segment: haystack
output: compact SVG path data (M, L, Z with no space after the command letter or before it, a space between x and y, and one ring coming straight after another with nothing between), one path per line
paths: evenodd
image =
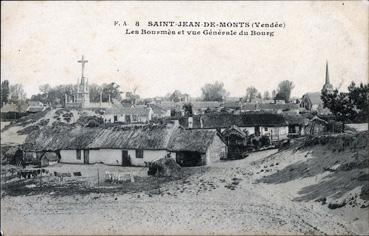
M149 163L149 167L148 174L150 175L154 175L158 177L182 177L182 172L181 168L176 162L174 159L165 157L157 160L153 162Z

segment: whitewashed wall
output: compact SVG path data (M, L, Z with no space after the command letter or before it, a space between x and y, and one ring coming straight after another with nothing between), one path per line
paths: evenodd
M83 154L84 154L82 149L81 152L81 160L77 160L77 151L75 150L61 150L60 153L61 158L60 161L62 163L76 163L83 164L84 162Z
M90 150L89 157L89 163L102 163L110 165L122 165L122 150L116 149L101 149L99 150Z
M242 131L246 132L247 131L249 135L254 134L255 132L255 128L253 127L239 127ZM222 132L227 129L229 128L222 128L221 131Z
M263 132L265 132L261 134L266 135L271 135L273 141L287 139L288 131L288 126L285 126L281 127L268 127L268 131L265 131L263 127Z
M227 155L226 150L227 152L227 148L225 143L220 139L218 135L215 135L212 142L211 143L208 148L205 156L206 160L206 165L210 165L212 163L220 160L222 153L225 155Z
M168 152L169 151L163 150L144 150L143 153L143 157L145 158L136 158L135 150L130 150L129 153L131 161L131 165L136 166L145 166L145 162L153 161L161 158L165 157ZM171 154L172 158L175 158L175 155Z

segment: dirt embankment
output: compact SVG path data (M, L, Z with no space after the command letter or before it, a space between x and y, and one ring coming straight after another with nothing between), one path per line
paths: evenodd
M368 184L369 186L368 161L368 131L354 134L348 134L330 135L307 138L291 145L291 147L275 154L265 159L253 163L261 167L260 172L270 172L272 173L257 180L258 183L279 184L304 179L312 179L298 191L298 196L294 200L301 201L318 201L326 205L331 209L339 208L344 206L353 208L357 207L366 208L369 206ZM281 163L277 171L272 170Z

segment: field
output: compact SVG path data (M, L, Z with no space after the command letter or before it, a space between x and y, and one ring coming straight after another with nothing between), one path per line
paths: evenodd
M244 160L220 162L208 167L196 167L184 168L184 179L169 179L148 177L146 168L103 166L105 165L77 165L59 164L46 168L51 171L68 172L81 171L82 177L67 177L61 180L56 177L45 176L45 181L33 180L16 180L3 185L1 213L3 230L7 234L83 234L287 234L368 234L368 208L352 207L344 207L332 210L320 202L311 200L298 200L303 195L300 191L305 187L313 185L321 181L326 174L305 177L282 183L265 183L264 179L273 174L282 173L287 166L300 161L301 155L294 160L285 156L281 157L274 149L252 154ZM131 174L135 180L134 184L129 181L119 184L103 183L104 171L117 171ZM355 189L349 193L354 193L359 189Z

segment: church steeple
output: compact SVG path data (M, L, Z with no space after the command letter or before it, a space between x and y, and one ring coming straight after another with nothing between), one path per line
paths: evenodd
M325 83L323 86L322 90L324 91L325 90L329 92L333 91L333 87L330 83L329 75L328 62L327 60L326 62L326 68Z
M329 77L328 62L327 60L326 65L326 73L325 80L325 84L330 84Z

